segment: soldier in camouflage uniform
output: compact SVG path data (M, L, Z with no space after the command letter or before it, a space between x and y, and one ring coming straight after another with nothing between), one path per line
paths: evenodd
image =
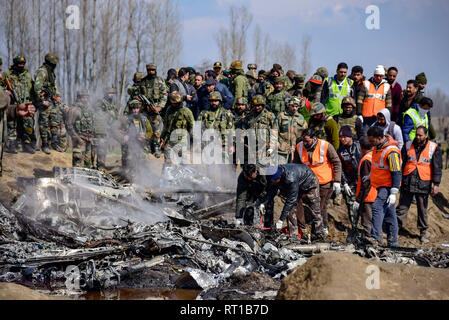
M1 86L0 89L0 178L2 175L2 166L3 150L5 142L6 134L6 112L9 105L10 100L8 96L5 92ZM0 69L0 80L1 78L1 67ZM1 66L1 58L0 60L0 68Z
M151 151L156 157L160 157L161 153L161 134L163 127L163 121L160 113L167 103L168 89L163 79L157 76L156 68L156 64L147 64L147 76L142 80L141 89L144 96L152 103L155 110L155 112L149 108L144 106L143 112L145 113L151 124L153 129L153 134L150 145L151 147Z
M262 95L266 97L272 92L274 91L274 87L271 83L271 82L266 80L266 73L264 70L260 70L258 76L257 82L254 86L255 93L258 94Z
M236 99L235 106L233 110L233 115L234 127L236 130L236 139L240 139L240 140L243 145L248 144L247 140L245 136L245 129L247 118L249 112L248 107L248 102L246 98L241 97L241 98ZM233 162L236 166L239 161L241 165L247 162L247 158L237 159L237 154L234 147L233 156ZM247 152L247 150L244 150L244 156ZM237 130L240 129L241 131Z
M136 72L133 77L133 85L127 89L127 92L129 96L128 101L126 105L124 110L124 114L130 114L131 112L129 105L130 102L136 99L139 94L142 94L143 90L141 90L141 85L142 81L145 77L145 74L142 72Z
M304 89L305 75L300 74L296 74L294 77L294 85L288 91L289 94L293 96L296 96L301 95L302 97L303 89Z
M17 137L17 132L20 131L23 144L23 150L34 155L34 145L36 141L34 133L34 114L35 108L30 102L34 100L32 84L32 78L29 72L25 67L26 61L25 57L21 56L18 56L13 59L13 66L3 74L3 79L1 79L1 86L6 87L5 79L8 79L19 101L14 101L18 106L19 113L9 114L7 120L8 142L5 151L12 153L17 153L17 148L18 144Z
M286 99L287 109L279 114L276 119L275 126L278 131L278 154L279 164L284 164L292 162L294 155L296 146L302 133L308 126L303 116L298 111L301 105L301 100L297 97L291 97Z
M329 74L326 68L324 67L319 67L314 74L309 80L304 87L303 92L303 96L313 103L318 102L320 102L321 98L321 94L324 81L328 76Z
M252 109L248 115L247 120L245 124L245 130L254 129L257 141L255 150L260 158L259 150L268 150L278 142L274 141L274 137L271 130L275 129L275 115L271 112L266 109L266 100L264 96L260 95L256 95L252 101ZM259 140L259 136L263 137L262 140ZM249 154L248 157L255 156L250 154Z
M245 75L243 69L241 60L237 60L231 63L231 70L232 80L230 89L235 99L243 97L248 99L248 94L251 87L248 80ZM235 100L234 103L235 105Z
M312 128L315 132L315 136L320 139L326 140L328 142L333 145L334 149L337 150L340 144L339 135L339 131L340 129L338 123L334 120L332 116L326 114L326 110L324 105L320 103L315 103L312 107L310 114L311 116L309 123L309 128Z
M108 132L108 128L111 128L116 120L118 120L118 114L119 110L115 103L116 89L114 88L107 88L103 98L95 103L94 123L95 129L95 135L94 146L95 154L97 157L97 162L94 168L101 169L105 169L106 159L107 153L109 146Z
M138 165L135 161L144 159L146 154L150 153L150 145L153 132L151 124L148 118L141 112L142 104L139 100L132 100L129 104L131 110L131 114L121 118L120 130L124 133L121 140L122 148L122 167L129 169L134 168Z
M189 143L190 136L192 132L195 120L192 111L188 108L187 108L182 100L182 96L179 92L175 91L169 95L170 106L167 111L164 119L163 130L161 136L161 143L164 147L164 156L166 164L171 164L172 160L170 156L172 150L177 144L185 145ZM189 135L180 135L176 141L171 141L171 134L178 129L182 129L187 131ZM188 162L189 158L189 149L186 153L179 150L178 155L182 156L183 160Z
M94 111L89 104L89 92L86 90L77 91L77 98L69 113L67 121L67 129L72 139L73 148L72 161L73 167L79 167L92 168L94 157L94 152L92 142L95 136L94 117Z
M285 111L285 104L286 98L290 96L285 90L284 87L284 78L282 77L277 77L275 80L275 90L267 96L267 104L271 111L272 112L273 112L275 116L279 115L281 112Z
M215 62L213 66L213 70L216 72L217 76L217 81L219 82L223 82L223 81L227 82L227 78L222 72L223 67L221 62Z
M56 76L54 71L59 60L59 58L54 54L49 53L45 57L45 62L35 73L35 81L34 88L37 101L36 100L36 105L39 110L39 126L42 143L42 151L47 154L50 154L49 144L51 144L52 148L60 152L64 152L67 146L65 127L63 121L64 111L67 111L61 100L60 93L56 84Z

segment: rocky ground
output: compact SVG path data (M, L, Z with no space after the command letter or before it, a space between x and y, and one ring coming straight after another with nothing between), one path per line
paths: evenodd
M242 298L237 293L241 290L251 289L267 293L262 298L273 297L277 294L280 299L370 299L374 298L397 299L432 299L438 297L443 300L449 298L449 294L443 284L448 284L448 271L428 268L375 262L385 276L381 281L384 291L378 292L367 291L364 285L367 276L365 272L366 266L374 262L353 255L341 253L326 253L312 258L305 264L297 269L281 283L272 279L265 274L252 273L244 278L236 278L216 292L210 291L206 294L222 299ZM38 151L35 155L20 153L15 155L5 154L3 176L0 180L0 202L7 207L11 206L20 194L25 179L51 176L53 166L71 166L71 154L53 151L50 156ZM449 221L433 202L429 199L429 230L430 242L422 246L419 240L419 232L416 225L417 217L416 205L412 205L405 227L407 231L399 237L400 246L429 248L441 250L449 250L442 244L449 244ZM346 206L330 204L329 208L330 222L329 239L334 242L345 244L350 225L347 215ZM46 297L25 287L0 283L0 299L42 299ZM440 192L449 199L449 170L445 170ZM117 171L120 163L119 155L113 155L107 159L112 173ZM153 159L151 169L160 172L163 161ZM225 218L230 218L234 215L231 208L222 213ZM279 213L283 204L282 199L277 199L275 207ZM147 288L148 286L133 283L132 288ZM169 277L169 271L164 273ZM207 295L202 298L208 299Z

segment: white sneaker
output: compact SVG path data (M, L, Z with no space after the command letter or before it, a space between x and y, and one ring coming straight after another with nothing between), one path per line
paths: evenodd
M328 233L328 228L323 228L323 233L324 231L325 235L328 235L329 231Z

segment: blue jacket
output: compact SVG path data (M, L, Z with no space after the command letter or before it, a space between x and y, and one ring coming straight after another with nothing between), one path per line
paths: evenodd
M223 106L224 108L230 110L234 102L234 97L228 88L224 84L220 83L216 83L214 92L215 91L219 91L221 95L223 100ZM198 97L198 116L201 111L205 110L209 110L210 106L209 101L209 94L207 91L206 87L203 85L198 91L197 93Z
M414 123L412 118L408 115L404 115L402 130L403 134L404 146L408 140L409 142L410 140L410 136L409 138L410 133L414 128ZM430 129L430 121L431 123L430 117L430 113L428 110L427 114L428 118L428 125L427 127L429 131ZM418 111L419 109L418 104L415 104L410 107Z

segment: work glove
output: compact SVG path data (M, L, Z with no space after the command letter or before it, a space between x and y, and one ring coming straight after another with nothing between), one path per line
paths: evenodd
M283 226L283 221L281 220L279 220L276 224L276 228L279 232L282 228Z
M234 221L234 223L237 227L243 225L243 219L241 218L235 218Z
M353 211L358 211L358 210L360 206L360 204L356 201L355 201L352 206Z
M390 190L390 194L387 200L387 205L390 206L394 206L396 202L396 196L398 192L398 190L397 188L393 188Z
M264 204L261 204L259 207L259 211L260 215L264 216L265 214L266 213Z
M337 195L341 193L341 184L337 182L334 182L333 185L333 190L335 193L335 195Z
M359 115L358 118L361 122L363 125L363 116L361 115Z
M343 187L344 188L344 192L350 197L353 195L352 191L348 184L346 182Z

